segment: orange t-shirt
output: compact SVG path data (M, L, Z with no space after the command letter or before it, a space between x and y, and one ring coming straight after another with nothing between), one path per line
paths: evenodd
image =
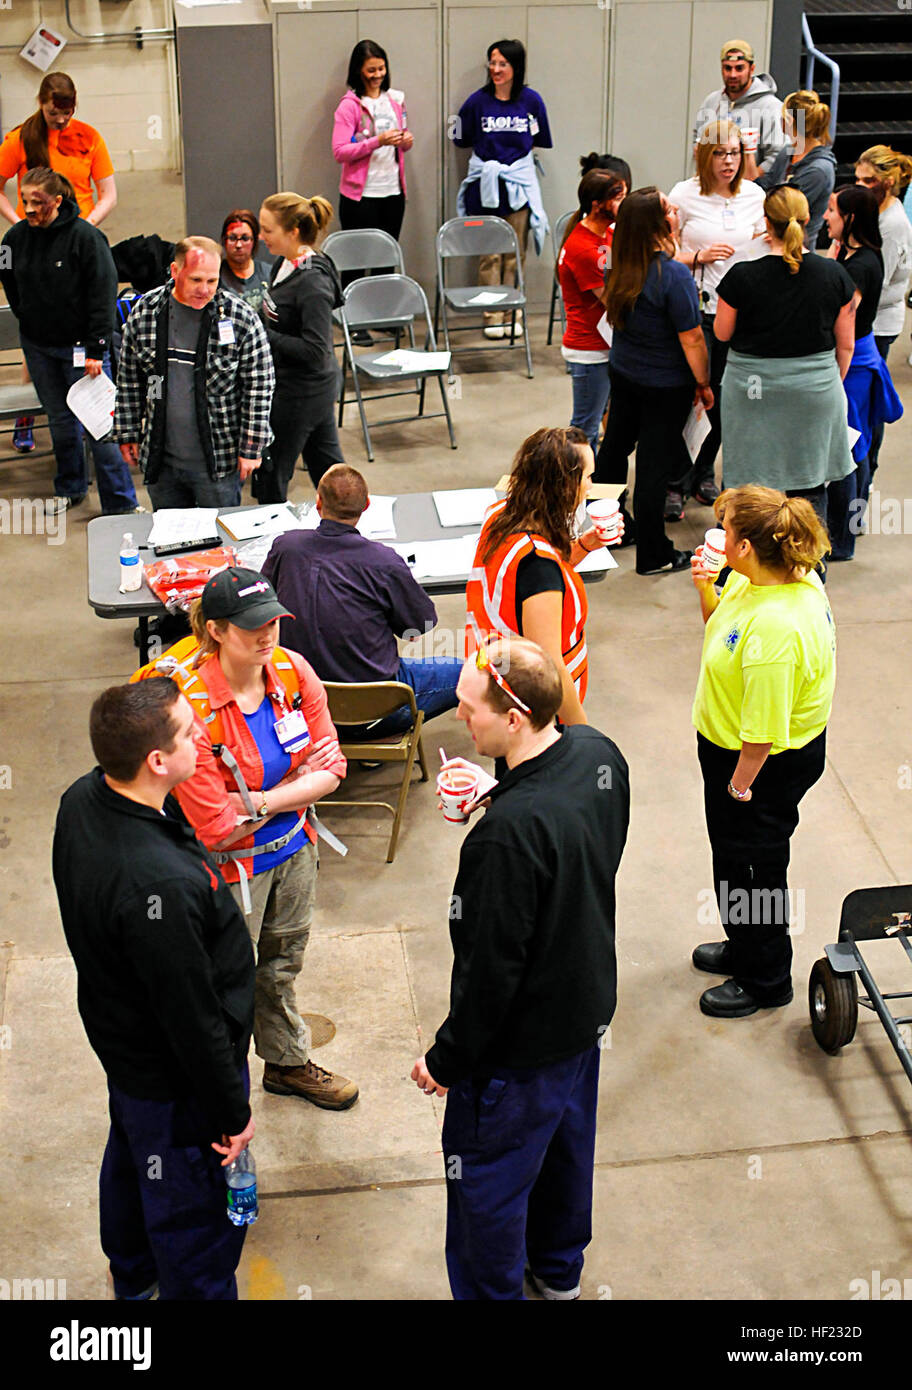
M68 178L73 186L82 217L87 217L96 203L91 183L113 175L114 168L102 137L94 128L73 118L65 130L48 130L50 168ZM0 147L0 179L7 181L15 176L20 183L27 169L19 132L20 126L9 132ZM25 216L20 196L17 208L20 217Z

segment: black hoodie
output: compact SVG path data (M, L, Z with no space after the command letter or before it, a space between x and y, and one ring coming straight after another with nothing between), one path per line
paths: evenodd
M283 264L280 259L274 265L272 282L262 301L261 314L274 360L277 384L283 381L294 383L295 394L316 394L328 389L334 394L337 381L337 367L333 350L332 311L342 304L342 291L336 267L328 257L314 252L301 266L277 284L274 278Z
M9 229L0 245L7 255L0 254L0 277L10 305L19 322L20 334L40 347L68 347L78 344L85 346L86 357L101 360L110 346L117 289L117 274L109 246L103 234L81 217L75 200L64 198L54 221L48 227L32 227L24 218Z

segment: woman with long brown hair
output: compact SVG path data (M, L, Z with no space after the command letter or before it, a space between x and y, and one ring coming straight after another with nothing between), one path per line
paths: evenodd
M559 279L567 321L562 343L562 355L567 363L572 382L573 400L571 426L582 429L594 451L597 447L600 423L607 407L610 388L608 369L609 345L598 326L605 313L601 298L615 218L626 191L624 180L615 173L594 168L584 175L578 187L578 208L567 227L557 259L556 273Z
M685 474L689 463L682 432L695 399L709 409L713 403L697 290L690 269L676 261L677 210L656 187L647 187L630 193L619 206L612 247L612 264L605 290L606 313L614 331L611 353L611 408L596 467L595 481L626 484L629 454L636 448L636 478L634 497L638 574L687 569L691 552L677 550L664 532L665 489Z
M344 462L335 419L335 404L341 381L334 353L332 311L343 303L338 272L329 257L315 251L315 243L332 219L333 210L327 199L282 192L266 197L259 212L260 235L270 253L278 257L260 310L274 360L276 379L270 418L274 439L263 467L253 482L255 496L261 503L285 501L298 457L303 455L314 488L331 465Z
M567 724L588 722L582 706L587 687L588 665L585 631L588 605L583 582L575 568L586 554L606 544L594 528L575 538L575 516L589 493L594 459L587 437L580 429L541 428L525 440L515 458L506 498L490 509L480 536L467 592L469 642L479 642L488 635L527 637L553 656L562 680L563 697L558 717Z
M727 941L699 944L691 957L697 969L730 978L701 995L700 1010L713 1017L732 1018L787 1004L792 999L788 874L791 837L799 821L799 801L824 772L826 732L834 692L836 638L832 614L816 568L829 546L827 534L809 502L769 488L749 485L722 492L714 507L726 538L725 560L731 571L719 597L698 551L692 563L692 578L699 595L705 628L700 674L693 708L716 896Z
M18 189L26 172L36 168L49 168L65 177L73 189L80 215L93 225L99 225L116 204L117 198L113 165L102 137L93 127L74 119L77 97L75 85L65 72L51 72L43 77L37 96L38 108L25 122L9 131L0 148L0 215L13 225L25 217L21 196L15 209L4 192L8 181L15 177ZM17 419L12 441L14 447L21 453L33 452L35 446L32 432L33 416L22 416Z

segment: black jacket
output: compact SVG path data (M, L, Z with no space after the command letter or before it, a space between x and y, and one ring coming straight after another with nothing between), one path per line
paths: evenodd
M261 313L275 364L277 385L285 381L294 386L295 394L335 391L338 371L333 350L332 310L342 304L341 285L336 267L330 259L321 253L315 253L278 285L273 281L283 262L279 259L273 268L273 280L263 299Z
M165 815L113 792L97 767L66 790L59 809L53 846L53 870L64 930L78 973L78 1006L90 1042L113 1084L139 1099L195 1099L211 1125L210 1139L243 1131L251 1115L240 1075L252 1032L255 964L248 929L218 869L171 796L165 801Z
M616 1005L615 878L625 844L629 817L628 765L613 742L590 726L571 726L545 752L508 770L491 794L491 806L464 840L450 911L454 958L449 1013L425 1059L429 1073L445 1087L461 1079L489 1077L499 1068L541 1067L574 1055L600 1042L612 1019Z
M78 344L85 346L87 358L101 359L110 346L114 323L114 306L117 293L117 274L108 243L100 231L80 217L76 201L65 197L54 220L48 227L34 228L23 219L8 230L1 243L9 256L0 256L0 276L9 304L18 320L21 335L40 346L69 347Z

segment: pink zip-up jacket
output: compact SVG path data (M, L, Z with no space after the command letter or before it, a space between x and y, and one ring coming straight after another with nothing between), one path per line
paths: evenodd
M340 194L360 202L367 179L370 157L380 146L372 115L355 92L349 88L335 110L332 140L333 156L341 166ZM385 93L389 97L400 131L407 128L406 113L402 93L390 90ZM406 195L406 185L403 148L397 147L397 152L401 191Z

